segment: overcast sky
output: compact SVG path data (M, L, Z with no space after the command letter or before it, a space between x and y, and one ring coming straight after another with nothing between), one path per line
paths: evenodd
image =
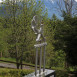
M57 0L48 0L50 1L53 3ZM0 0L0 2L6 1L4 0ZM75 0L76 1L77 3L77 0ZM47 0L46 0L46 1L47 1Z

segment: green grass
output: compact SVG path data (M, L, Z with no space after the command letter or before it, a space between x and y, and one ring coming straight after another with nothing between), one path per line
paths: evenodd
M1 57L0 60L10 61L15 62L17 61L13 58L9 58L11 57L7 58Z
M0 77L22 77L33 72L34 72L34 70L30 70L29 68L29 70L25 70L24 68L24 70L18 69L12 69L0 68Z
M63 67L51 67L51 69L56 70L65 70L65 71L67 70Z
M7 58L1 57L0 60L8 61L15 62L16 62L16 59L14 58L9 58L11 57ZM36 64L27 63L24 61L23 60L23 64L27 64L35 66L34 65Z

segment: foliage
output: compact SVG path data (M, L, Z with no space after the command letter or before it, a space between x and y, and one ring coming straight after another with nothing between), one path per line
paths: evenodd
M63 67L65 63L65 55L63 51L61 50L57 51L56 50L54 57L53 56L50 60L50 65L51 69L53 67Z
M77 51L76 53L77 43L76 44L77 37L76 39L77 34L76 29L77 31L76 20L75 22L76 18L77 17L73 18L70 17L68 21L68 16L66 20L63 21L65 22L62 22L60 26L57 26L55 33L55 37L56 41L55 45L56 49L59 49L57 50L61 49L65 51L66 55L66 60L72 65L77 65L76 59L77 61L76 55ZM69 23L70 22L72 23ZM74 23L75 23L75 24L74 25ZM62 25L62 26L61 27L61 25Z

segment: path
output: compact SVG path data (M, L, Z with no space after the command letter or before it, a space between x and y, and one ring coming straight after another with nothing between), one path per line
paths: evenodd
M0 63L0 67L7 68L16 68L16 65L12 63L2 63L4 62ZM23 65L23 69L31 69L30 66L27 66Z

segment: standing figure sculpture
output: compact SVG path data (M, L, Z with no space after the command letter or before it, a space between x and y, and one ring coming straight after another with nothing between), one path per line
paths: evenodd
M31 23L31 27L35 34L37 35L36 40L36 44L34 46L36 49L35 64L35 72L32 73L27 75L27 76L24 77L55 77L55 70L45 69L45 58L46 52L45 54L46 50L46 46L47 44L45 38L43 34L43 27L44 25L43 24L40 16L35 15L32 20ZM39 63L39 70L37 70L37 66Z
M36 40L37 44L34 45L36 49L36 56L35 60L36 58L35 63L35 76L38 77L36 76L40 77L39 76L42 77L44 77L42 75L44 74L45 70L45 48L47 44L45 41L45 37L43 35L43 24L41 18L36 15L35 15L32 20L31 23L31 27L34 32L37 36ZM38 75L37 70L38 58L38 48L40 48L40 52L39 50L40 54L40 60L39 63L40 61L39 65L40 63L39 69L39 73ZM43 54L43 72L41 68L42 64L42 52ZM37 43L41 42L40 43L40 44ZM43 48L43 53L42 51ZM40 19L39 20L39 18L40 18Z

